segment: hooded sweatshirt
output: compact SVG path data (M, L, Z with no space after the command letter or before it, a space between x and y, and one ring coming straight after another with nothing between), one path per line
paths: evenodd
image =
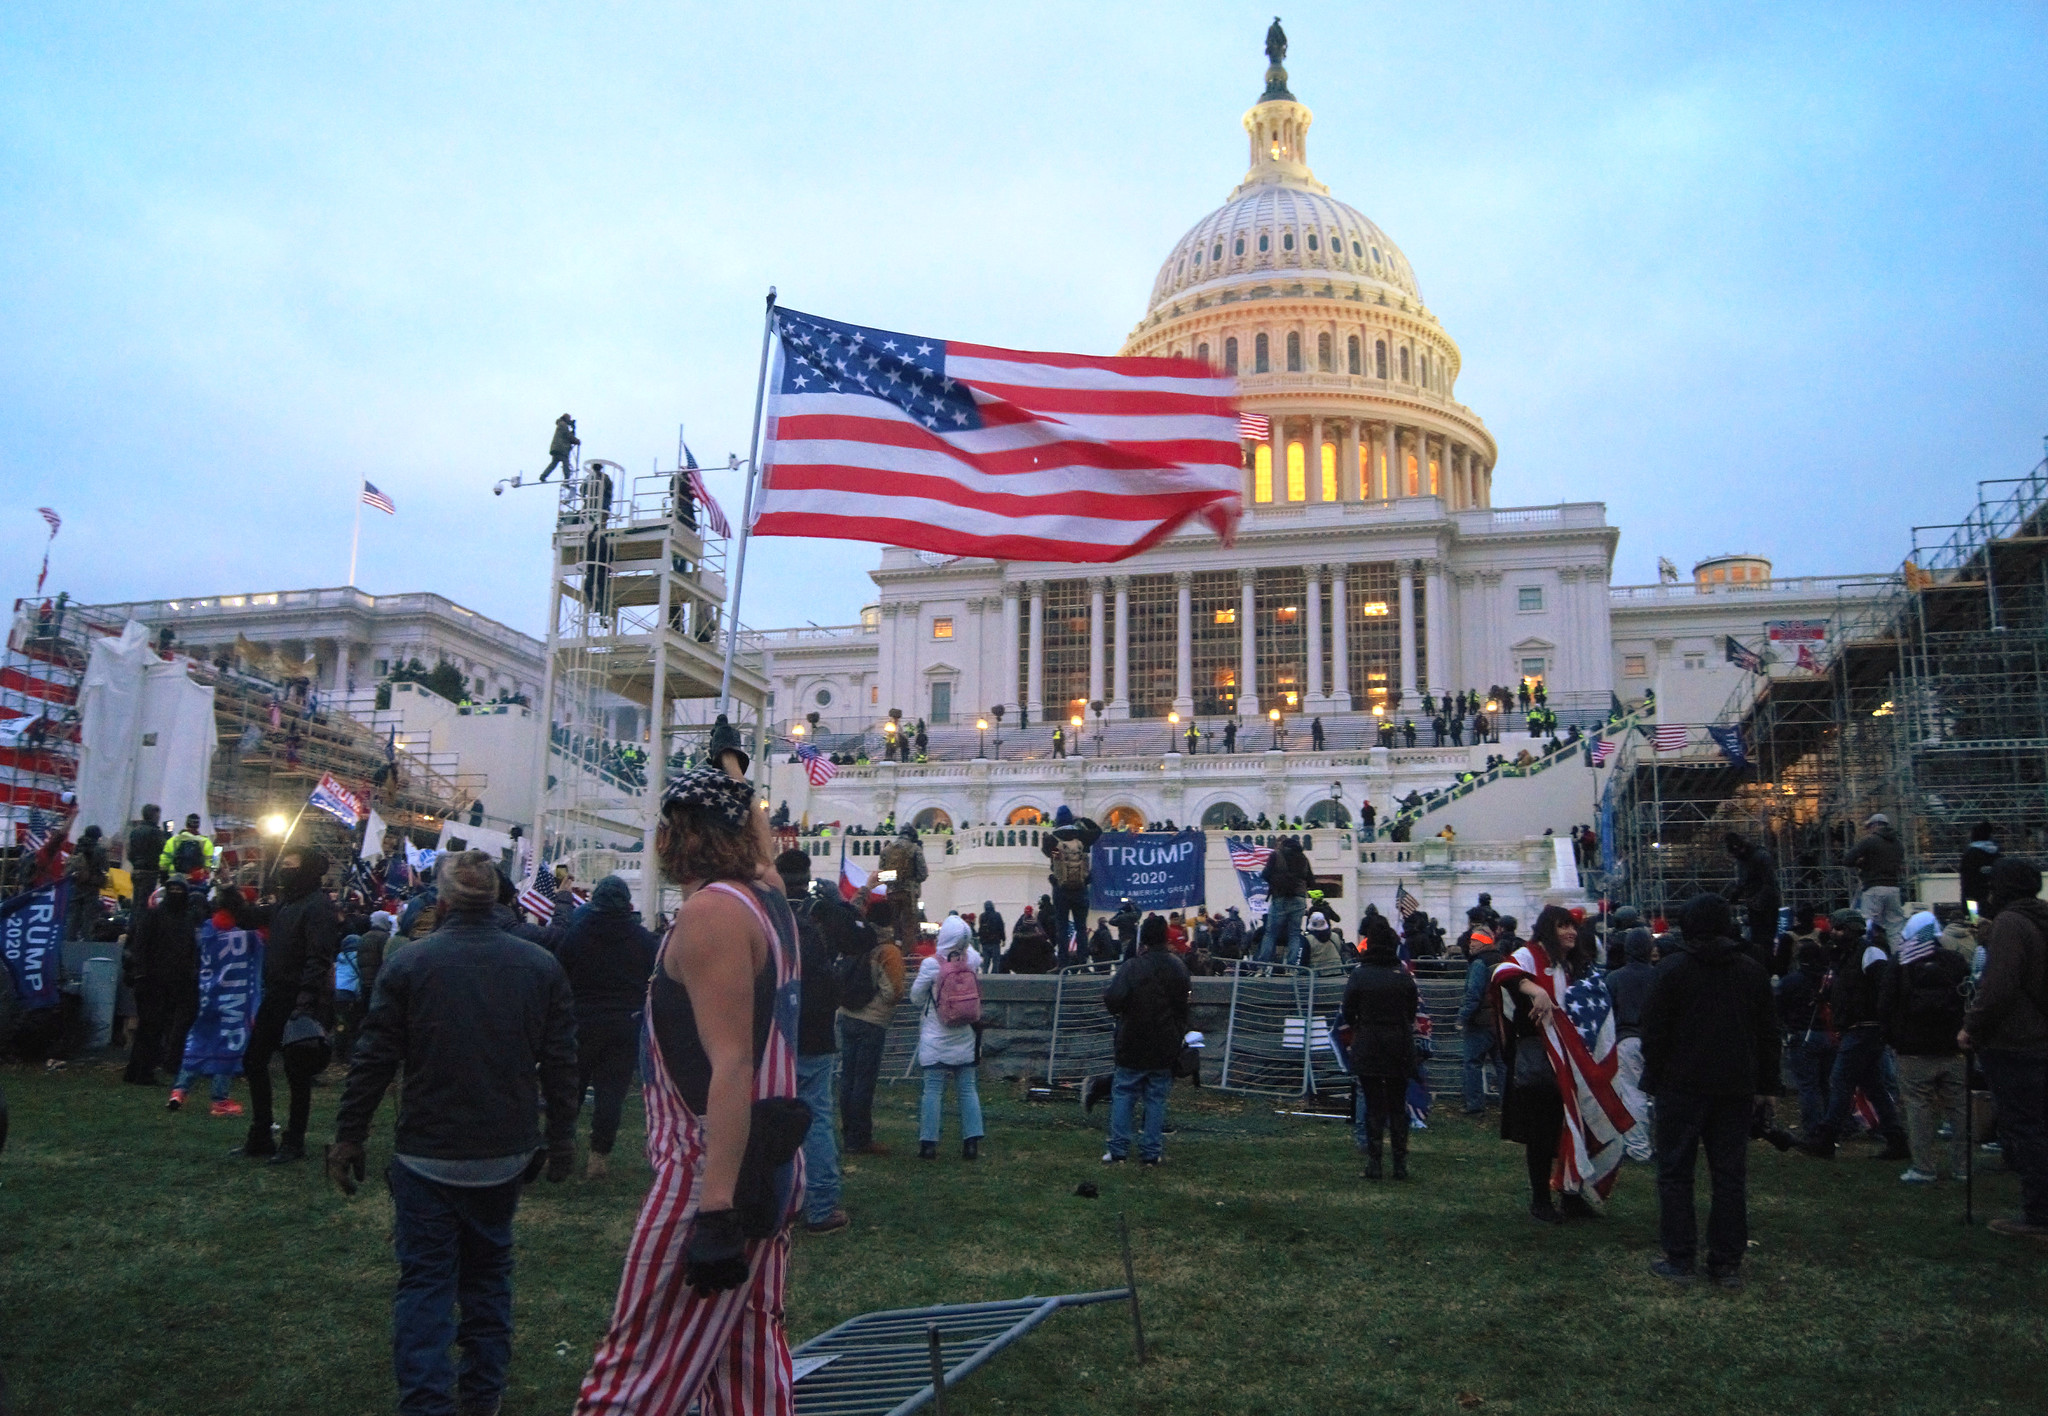
M1896 887L1900 884L1904 858L1903 844L1890 823L1881 823L1875 827L1844 856L1843 864L1858 870L1863 888Z
M1641 1037L1641 1017L1658 971L1651 961L1655 940L1648 930L1639 927L1624 932L1621 940L1626 961L1623 966L1609 974L1607 981L1613 1004L1617 1038Z
M1991 922L1985 937L1986 963L1966 1016L1965 1025L1976 1048L2039 1056L2048 1055L2048 904L2039 899L2022 899L2004 905Z
M1643 1090L1649 1094L1672 1093L1712 1096L1777 1095L1780 1091L1780 1038L1768 973L1740 944L1724 937L1687 936L1682 947L1659 964L1642 1014Z
M630 891L620 878L608 875L595 884L589 902L575 912L556 954L569 981L579 1016L629 1014L641 1009L655 961L657 943L632 907Z
M308 1012L331 1028L334 963L339 941L339 929L331 899L320 886L329 864L322 852L309 850L302 854L302 866L281 878L281 903L272 918L264 958L264 1007L270 1007L273 999L283 1000L294 1012Z
M963 955L970 969L980 972L981 956L971 945L972 931L958 915L949 915L941 926L933 955L923 960L910 991L910 1000L922 1010L917 1060L920 1067L973 1065L978 1041L974 1024L949 1025L942 1021L933 1000L942 959L950 955Z

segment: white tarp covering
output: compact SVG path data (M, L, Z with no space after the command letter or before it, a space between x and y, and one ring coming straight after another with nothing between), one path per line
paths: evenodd
M204 832L213 831L205 793L216 745L213 689L191 682L182 663L165 663L150 649L147 629L132 620L118 638L95 640L79 695L81 730L77 827L99 825L110 839L120 839L145 802L162 806L164 820L175 830L189 812L200 812Z
M155 659L146 627L131 620L118 638L94 640L79 693L81 736L77 785L78 808L75 835L96 824L110 840L123 838L130 818L144 674L148 663Z

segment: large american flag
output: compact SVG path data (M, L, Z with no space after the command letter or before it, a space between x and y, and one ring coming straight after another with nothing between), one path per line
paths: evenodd
M1615 753L1618 747L1614 740L1603 737L1593 740L1590 751L1591 761L1596 766L1604 765Z
M1654 736L1655 750L1660 753L1683 750L1687 746L1689 729L1687 725L1661 723L1656 726Z
M1259 871L1263 869L1271 857L1272 851L1270 847L1252 845L1240 842L1232 838L1229 845L1229 855L1232 866L1238 870Z
M1420 901L1405 889L1405 885L1397 885L1395 904L1398 915L1404 919L1420 910Z
M837 775L838 767L824 754L810 744L797 744L794 754L805 764L807 777L811 786L822 787Z
M365 480L362 488L361 499L363 503L395 516L395 505L390 496L384 493L373 484Z
M1527 978L1545 991L1557 1008L1541 1031L1565 1110L1565 1134L1553 1167L1553 1186L1567 1193L1592 1189L1604 1198L1611 1191L1623 1154L1622 1134L1640 1122L1630 1114L1614 1084L1618 1067L1616 1030L1605 976L1595 970L1574 982L1563 967L1552 965L1543 946L1533 943L1521 947L1494 969L1493 981L1516 1010L1529 1007L1514 985Z
M778 355L770 399L763 490L753 533L873 541L943 554L1061 562L1114 562L1146 549L1198 514L1229 541L1241 510L1241 452L1235 425L1234 380L1192 360L1024 352L906 335L781 309L775 317Z

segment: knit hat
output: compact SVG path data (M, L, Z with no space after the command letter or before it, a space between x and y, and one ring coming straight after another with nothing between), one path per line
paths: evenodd
M388 932L396 930L397 920L391 912L379 910L372 913L370 917L371 926Z
M1865 917L1857 910L1844 908L1834 911L1828 916L1831 931L1861 938L1867 931L1868 923Z
M1167 926L1165 920L1157 914L1150 914L1141 922L1139 934L1140 947L1144 949L1163 948L1167 945Z
M487 909L497 902L499 873L492 857L483 851L471 850L443 856L436 877L438 897L451 910Z

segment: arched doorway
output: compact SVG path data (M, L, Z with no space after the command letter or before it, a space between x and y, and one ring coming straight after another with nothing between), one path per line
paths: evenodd
M1350 827L1352 818L1348 809L1341 801L1325 798L1314 803L1304 814L1303 818L1310 827L1318 826L1344 828Z
M1110 809L1106 815L1103 823L1106 829L1120 831L1132 832L1143 831L1146 826L1146 818L1143 812L1134 806L1120 805Z
M1212 804L1203 813L1200 825L1206 829L1227 829L1233 827L1241 820L1249 820L1244 810L1235 803L1225 801Z
M1035 826L1042 825L1046 819L1044 814L1038 807L1026 805L1013 809L1006 818L1006 824L1012 826Z
M941 828L950 830L953 824L951 817L943 808L929 807L920 811L912 818L911 825L921 833Z

